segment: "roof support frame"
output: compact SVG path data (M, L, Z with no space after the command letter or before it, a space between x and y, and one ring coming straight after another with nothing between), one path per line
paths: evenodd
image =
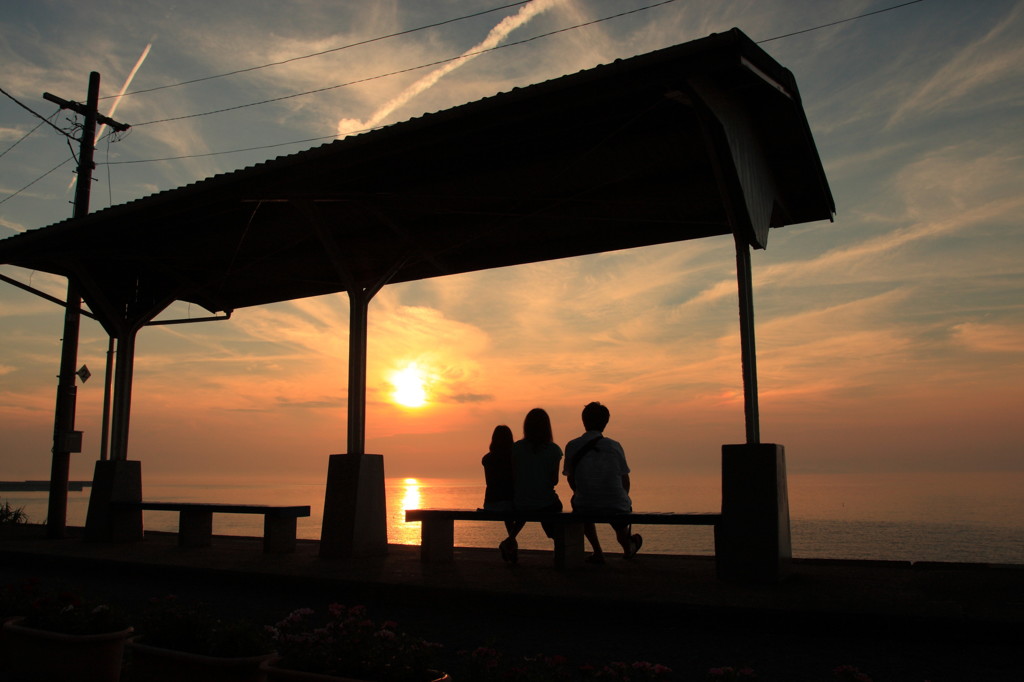
M740 332L741 366L744 400L744 417L746 444L760 444L759 409L751 259L750 244L764 248L765 244L758 236L761 228L766 241L772 207L763 205L772 202L772 194L765 191L772 189L770 185L744 183L737 171L737 146L731 143L725 123L707 102L693 83L688 83L686 93L674 98L693 107L704 130L707 147L729 222L732 228L736 252L736 268ZM754 155L757 169L768 168L757 147L747 153ZM741 127L740 138L746 137L747 129ZM753 206L757 214L750 214Z
M344 283L349 299L350 317L349 330L347 444L347 454L365 455L366 407L366 375L368 336L368 308L372 299L395 275L409 259L408 252L395 260L389 269L378 281L368 284L356 281L339 245L317 211L313 202L307 199L290 202L305 218L323 246L337 273Z

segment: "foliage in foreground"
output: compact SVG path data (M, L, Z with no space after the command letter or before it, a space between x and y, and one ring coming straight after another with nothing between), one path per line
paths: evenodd
M28 523L28 517L23 507L11 507L9 500L5 500L0 508L0 525L5 525L24 524Z

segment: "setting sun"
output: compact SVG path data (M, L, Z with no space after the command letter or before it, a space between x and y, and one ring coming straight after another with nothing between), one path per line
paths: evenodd
M394 387L392 398L395 403L407 407L422 407L427 401L427 395L424 375L421 369L415 363L407 365L404 369L396 371L391 375L390 382Z

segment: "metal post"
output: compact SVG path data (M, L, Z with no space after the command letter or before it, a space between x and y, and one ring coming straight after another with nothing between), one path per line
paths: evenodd
M108 340L108 348L106 357L104 391L103 401L101 433L100 460L107 460L109 448L111 397L113 376L115 339L111 335Z
M737 275L738 282L741 349L746 432L746 444L760 444L758 396L752 284L752 273L749 246L738 234L734 234L736 247Z
M135 346L138 327L133 325L120 333L117 340L117 355L114 382L114 394L111 427L111 439L110 460L126 460L129 429Z
M366 370L368 307L373 294L360 287L350 287L348 291L350 307L349 349L348 394L348 454L365 454L366 388Z

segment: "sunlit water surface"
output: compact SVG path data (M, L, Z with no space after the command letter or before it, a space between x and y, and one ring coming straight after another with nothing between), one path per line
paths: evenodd
M789 483L793 553L795 557L1008 563L1024 564L1024 472L960 474L790 474ZM299 537L317 539L321 531L324 484L171 485L145 481L143 498L153 500L223 502L294 505L309 504L312 516L298 520ZM420 478L387 480L388 538L394 544L419 544L419 524L404 523L404 510L416 508L476 508L482 503L483 484L476 480ZM635 511L715 512L720 510L720 480L718 476L664 477L647 480L637 476L632 484ZM711 527L646 526L638 529L644 536L644 551L669 554L713 555L713 539ZM504 536L501 524L464 522L455 524L456 545L494 548ZM214 516L214 533L261 536L262 517L224 514ZM0 498L24 509L32 521L43 521L47 512L47 492L0 492ZM84 525L89 492L69 493L68 524ZM148 530L177 530L177 513L147 511L143 520ZM537 524L528 524L520 536L520 547L538 549L551 548ZM598 528L606 548L616 547L613 534L607 526ZM569 493L563 481L558 492L567 506Z

